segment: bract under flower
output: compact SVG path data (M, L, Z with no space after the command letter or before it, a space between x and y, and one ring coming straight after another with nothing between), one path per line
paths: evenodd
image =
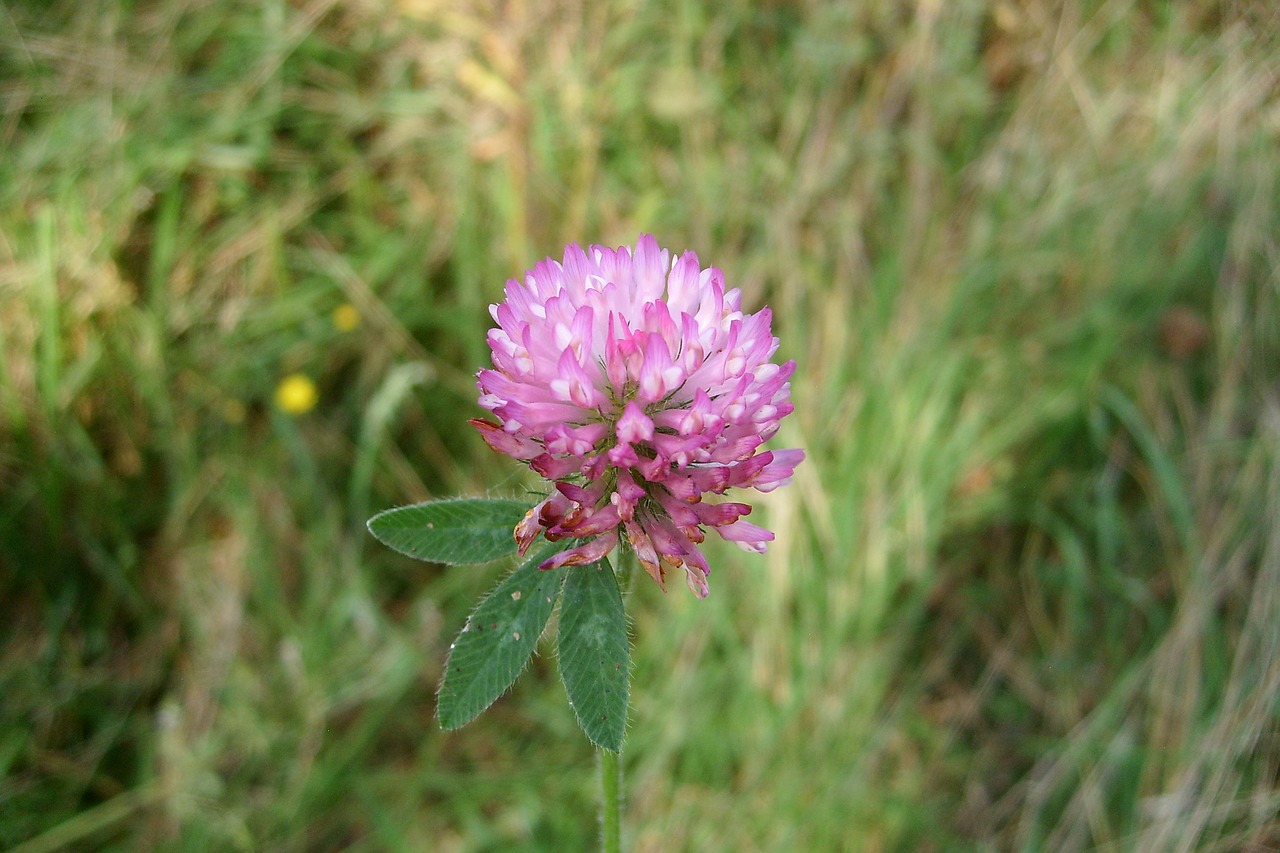
M698 546L707 526L748 551L763 552L774 534L740 519L752 511L748 503L703 501L732 487L769 491L787 483L804 456L802 450L760 450L793 407L788 398L795 362L771 363L779 344L770 329L771 311L743 314L739 289L727 289L720 269L702 267L693 251L674 258L647 234L633 247L567 246L562 262L544 259L520 281L508 281L505 301L489 308L497 326L488 335L494 367L478 373L479 403L499 420L471 420L492 449L524 461L556 487L514 530L522 554L540 533L552 541L570 537L587 540L545 561L543 569L596 562L618 543L619 527L648 573L664 587L667 568L683 568L690 588L700 597L707 595L709 567Z

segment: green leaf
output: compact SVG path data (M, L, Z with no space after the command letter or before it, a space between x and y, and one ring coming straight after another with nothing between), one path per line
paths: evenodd
M629 699L629 645L623 603L612 568L606 559L591 565L569 569L564 586L558 637L558 649L561 674L571 703L582 729L597 747L616 752L620 749L624 735Z
M455 729L471 721L487 708L512 685L532 653L553 609L564 574L561 570L541 571L537 565L559 550L560 546L553 546L524 562L478 605L452 646L438 697L438 714L442 727L447 730Z
M488 562L510 554L516 551L513 529L529 509L528 505L516 500L446 499L391 509L374 516L368 523L368 529L379 541L406 555L417 559L453 565Z

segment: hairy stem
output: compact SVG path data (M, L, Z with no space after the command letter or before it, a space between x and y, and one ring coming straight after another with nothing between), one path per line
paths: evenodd
M603 749L598 749L601 787L601 825L602 847L604 853L621 853L620 831L621 799L621 784L620 753Z

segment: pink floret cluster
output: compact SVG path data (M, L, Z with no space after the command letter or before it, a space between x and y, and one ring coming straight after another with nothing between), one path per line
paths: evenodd
M795 362L771 363L779 342L770 331L771 311L743 314L739 289L727 289L720 269L702 267L693 251L674 257L647 234L634 247L568 246L560 263L548 258L506 286L505 301L489 308L497 325L488 335L494 368L479 372L480 404L500 421L471 420L491 448L524 461L555 485L551 494L529 512L513 532L522 555L541 532L550 541L571 537L586 541L546 560L541 569L592 563L609 554L623 534L647 572L665 588L666 569L684 568L689 587L700 597L707 595L709 567L699 547L707 527L749 551L763 552L774 534L742 519L752 511L747 503L705 500L735 487L768 492L788 482L804 451L761 449L793 407L788 398Z

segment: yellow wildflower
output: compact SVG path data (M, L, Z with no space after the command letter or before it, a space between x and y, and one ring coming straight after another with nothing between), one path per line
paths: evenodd
M319 397L318 390L313 380L304 374L294 373L283 378L275 390L275 402L278 408L291 415L299 415L308 411L316 405Z
M349 303L343 303L333 310L331 317L334 327L341 332L350 332L358 326L360 321L360 315L355 306Z

